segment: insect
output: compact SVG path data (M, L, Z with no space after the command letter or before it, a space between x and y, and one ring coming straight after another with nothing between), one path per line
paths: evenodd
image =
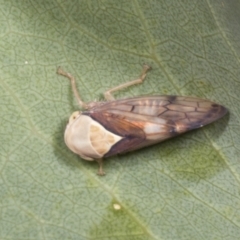
M227 113L227 108L208 100L194 97L172 96L146 96L115 100L112 93L129 86L142 83L151 67L145 64L139 78L135 80L122 84L107 91L104 94L106 101L102 102L91 102L87 103L83 102L77 90L75 78L71 74L66 72L59 66L57 73L66 77L70 80L73 92L77 101L81 108L86 109L83 111L77 111L73 112L66 127L64 135L65 142L68 148L85 160L96 161L99 163L98 175L104 175L102 159L108 157L121 153L124 153L142 148L165 140L183 133L187 131L201 127L219 119Z

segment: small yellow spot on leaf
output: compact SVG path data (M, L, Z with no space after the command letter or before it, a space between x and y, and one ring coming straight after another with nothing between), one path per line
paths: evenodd
M120 210L121 209L121 205L120 205L116 203L115 204L114 202L113 207L115 210Z

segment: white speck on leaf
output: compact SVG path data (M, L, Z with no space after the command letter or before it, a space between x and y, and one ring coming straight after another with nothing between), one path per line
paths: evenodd
M116 203L115 204L114 202L113 207L115 210L120 210L121 209L121 205L120 205Z

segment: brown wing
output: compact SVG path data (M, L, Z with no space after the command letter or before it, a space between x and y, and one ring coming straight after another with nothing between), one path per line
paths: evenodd
M162 141L190 130L198 128L217 120L227 113L227 109L224 107L208 100L192 97L166 96L151 96L149 97L140 97L118 100L109 102L97 107L86 113L103 125L105 128L114 133L124 137L120 142L113 146L110 152L105 155L110 156L122 152L126 152L141 148Z
M108 130L113 133L123 137L124 138L117 143L116 143L105 156L106 157L114 155L128 151L131 151L135 149L135 147L145 143L146 139L146 135L141 126L126 120L120 116L107 112L108 111L103 112L97 111L99 112L93 112L88 114Z

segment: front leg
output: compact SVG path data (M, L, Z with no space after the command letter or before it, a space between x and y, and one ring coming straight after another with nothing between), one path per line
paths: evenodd
M114 92L130 86L141 83L143 82L145 78L147 73L151 68L151 67L146 64L144 64L143 67L142 72L139 78L128 82L126 83L124 83L116 87L112 88L108 90L104 93L104 96L107 101L111 101L115 99L112 94Z
M80 106L81 107L85 109L88 109L89 107L87 103L83 102L79 94L76 86L76 82L74 76L73 76L69 73L64 71L61 67L58 67L57 72L57 74L61 75L69 79L71 83L72 89L75 97L77 101Z

